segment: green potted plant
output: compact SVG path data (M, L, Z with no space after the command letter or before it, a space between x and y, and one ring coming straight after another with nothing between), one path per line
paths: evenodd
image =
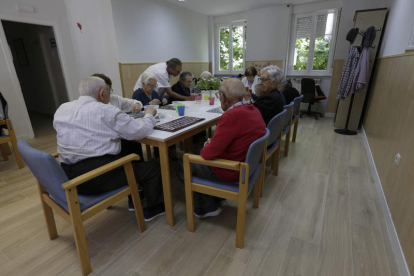
M198 81L197 86L202 90L203 100L207 100L206 99L204 95L210 97L215 94L216 91L217 93L221 81L219 78L215 78L214 77L207 79L203 79L203 78Z

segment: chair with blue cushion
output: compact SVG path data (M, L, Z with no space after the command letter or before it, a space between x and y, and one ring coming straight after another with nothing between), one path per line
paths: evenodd
M286 157L288 156L290 141L290 137L292 126L292 121L294 105L294 101L289 104L290 105L285 105L284 108L287 112L285 115L284 124L282 131L282 137L285 136L285 141L284 156Z
M302 95L300 96L295 98L294 101L293 113L292 120L292 124L294 124L294 129L292 138L292 142L296 142L296 138L298 126L300 114L300 110L301 104L302 101L304 96Z
M117 202L127 196L131 194L135 208L135 212L140 232L145 231L146 227L137 185L134 174L131 162L135 160L139 160L139 156L135 154L131 154L73 179L69 180L67 176L59 164L55 159L59 155L57 153L51 154L32 148L30 144L24 140L18 140L17 146L24 160L37 180L39 192L50 240L54 239L58 236L55 222L53 214L53 210L62 216L66 221L72 225L78 256L80 262L83 275L88 275L92 271L88 254L85 234L83 224L84 221ZM127 182L125 186L110 192L93 195L79 195L76 188L83 183L116 168L123 166L126 174Z
M207 160L198 155L188 154L184 154L183 158L186 201L187 210L188 230L194 232L195 228L194 223L194 211L193 192L201 193L230 200L234 200L238 202L237 226L236 235L236 247L243 248L246 217L246 210L247 198L254 187L254 192L253 207L258 209L262 183L264 180L264 175L266 148L267 140L269 136L269 130L266 128L266 134L252 143L249 148L244 162L233 161L221 159ZM208 179L192 176L191 163L195 163L213 167L239 171L239 182L216 181L212 181Z
M12 144L16 159L19 169L24 167L23 161L19 152L17 148L17 142L12 122L8 117L8 106L7 102L4 98L0 91L0 104L2 108L4 114L3 120L0 121L0 150L5 161L8 161L8 155L11 154L8 142L11 142ZM8 134L4 134L4 129L7 129Z
M273 117L268 124L267 128L268 128L270 132L267 144L266 155L265 160L267 161L272 155L272 167L273 175L278 175L278 171L280 155L280 149L282 137L282 133L284 124L283 124L287 111L286 109L280 113Z

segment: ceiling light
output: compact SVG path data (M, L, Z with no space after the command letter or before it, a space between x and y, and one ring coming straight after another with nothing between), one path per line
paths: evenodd
M180 2L184 2L186 0L177 0Z

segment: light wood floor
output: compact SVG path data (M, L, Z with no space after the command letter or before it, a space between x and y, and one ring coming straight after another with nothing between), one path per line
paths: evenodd
M301 120L296 143L292 142L289 157L281 159L279 176L273 176L267 169L265 181L265 189L258 209L253 209L251 199L247 209L247 219L244 249L235 248L236 204L229 202L219 217L202 220L196 219L196 232L187 231L183 185L173 176L175 227L168 227L163 216L147 224L148 228L143 234L139 233L134 215L126 209L127 204L125 200L87 221L85 227L93 271L91 275L131 275L135 276L192 275L296 275L363 276L399 275L394 255L392 251L383 216L364 148L360 135L349 137L334 133L331 118L324 118L317 121L308 117ZM49 241L34 179L28 168L18 169L13 157L8 162L0 161L0 275L81 275L71 228L64 220L56 216L59 238ZM35 148L50 152L57 150L55 136L49 135L29 141Z

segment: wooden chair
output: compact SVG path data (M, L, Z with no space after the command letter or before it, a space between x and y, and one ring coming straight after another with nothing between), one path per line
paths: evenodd
M200 155L184 154L183 158L185 187L187 213L188 227L188 231L195 232L194 219L194 213L193 192L196 192L237 201L238 205L236 240L236 247L243 248L245 227L247 198L254 187L254 192L253 207L258 209L260 197L261 184L264 180L265 157L266 153L266 145L270 130L266 129L266 134L251 144L247 153L245 162L230 161L221 159L211 160L204 160ZM213 181L198 177L192 176L191 163L195 163L204 165L232 170L239 171L239 182Z
M284 156L287 157L288 155L290 143L290 138L292 126L293 123L292 122L293 113L294 101L289 104L290 105L285 105L284 108L287 112L285 116L283 129L282 130L282 137L286 135L285 140Z
M135 208L135 212L140 232L145 231L146 227L143 215L143 212L131 161L139 160L139 156L135 154L131 154L115 161L70 180L68 178L59 164L55 159L58 155L57 153L51 154L32 148L28 142L24 140L18 140L17 145L22 155L24 160L38 181L38 187L49 236L51 240L56 238L58 235L53 214L53 210L63 217L66 221L72 225L78 255L83 275L88 275L92 271L89 258L83 224L84 221L117 202L127 196L131 194ZM120 166L124 167L125 172L128 184L116 190L110 192L94 195L79 195L76 187L83 183Z
M13 148L18 166L19 168L23 168L24 166L22 158L19 152L17 147L17 143L14 130L12 123L10 119L6 119L1 121L0 122L0 126L5 126L5 127L8 131L9 134L7 135L4 134L2 130L0 133L0 144L3 144L10 142L12 143ZM2 155L4 160L6 161L8 160L8 156L7 150L3 145L1 148ZM7 143L7 148L8 148L8 144Z
M270 132L267 144L266 155L265 160L267 161L272 155L272 167L273 175L278 175L278 171L280 155L280 147L282 138L283 124L285 116L286 116L287 110L285 109L270 120L267 127ZM263 187L262 190L263 192Z
M300 110L301 104L302 101L304 96L302 95L298 97L297 97L293 100L294 102L293 113L292 120L292 124L294 124L294 130L292 139L292 143L296 141L296 138L298 126L300 114Z

